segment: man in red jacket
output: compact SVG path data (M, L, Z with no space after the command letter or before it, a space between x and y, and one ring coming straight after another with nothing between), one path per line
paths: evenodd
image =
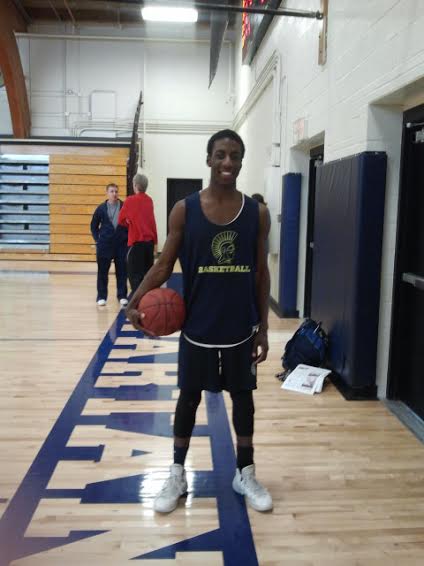
M154 208L152 199L146 193L148 184L148 180L146 176L141 174L136 174L133 180L134 195L129 196L125 201L120 211L118 221L119 224L128 228L128 242L129 250L127 256L127 271L132 291L136 290L147 272L152 267L154 258L154 248L157 244L157 231L154 213Z

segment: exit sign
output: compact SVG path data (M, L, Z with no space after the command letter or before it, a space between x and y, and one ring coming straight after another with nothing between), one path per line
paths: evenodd
M250 64L272 20L272 15L243 13L242 18L242 62L245 64ZM281 5L281 0L243 0L243 7L250 8L256 8L254 7L276 9Z

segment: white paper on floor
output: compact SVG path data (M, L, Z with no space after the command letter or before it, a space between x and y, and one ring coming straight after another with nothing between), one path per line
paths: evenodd
M299 364L287 377L280 388L311 395L317 393L321 393L325 377L329 375L332 371L327 369L301 364Z

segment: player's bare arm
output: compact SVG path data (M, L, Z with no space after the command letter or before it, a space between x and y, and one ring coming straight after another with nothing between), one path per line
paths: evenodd
M162 252L157 261L148 272L140 285L134 293L126 309L126 316L136 329L144 330L142 324L137 306L142 296L152 289L159 287L168 280L171 275L178 256L183 237L185 221L185 202L182 200L176 203L171 212L169 218L169 233Z
M270 216L267 207L259 203L259 228L257 254L257 262L256 289L260 321L259 328L254 343L252 355L256 358L255 363L261 363L267 358L268 348L268 316L270 288L270 278L267 260L266 242L268 238L270 229Z

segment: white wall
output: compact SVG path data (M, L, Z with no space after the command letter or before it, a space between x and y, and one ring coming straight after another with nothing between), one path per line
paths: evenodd
M180 136L172 134L147 134L146 166L143 170L149 178L148 194L153 198L155 207L155 216L157 221L159 242L161 248L166 238L167 212L167 178L174 178L203 179L203 187L208 186L210 170L206 164L206 146L210 135L188 135Z
M87 130L97 131L98 136L115 137L114 132L130 135L138 95L143 85L143 46L124 41L59 39L30 37L32 38L19 37L19 45L23 68L27 83L32 123L31 136L74 136L87 135ZM102 113L95 98L98 91L107 91L114 102Z
M259 193L265 196L265 180L269 174L268 170L272 165L272 109L275 85L272 80L262 92L254 106L250 109L249 118L241 125L239 132L246 146L246 153L243 162L243 166L238 179L238 188L248 194ZM278 301L278 263L276 263L275 256L271 254L269 258L269 265L271 276L271 296ZM276 214L271 219L275 228L276 221ZM278 182L278 176L275 181Z
M186 127L191 124L195 126L220 123L230 124L233 116L233 103L230 97L231 81L231 70L229 62L230 49L228 44L223 47L218 71L210 89L208 89L209 77L209 43L155 43L145 44L145 122L180 123Z
M265 169L271 165L272 137L272 113L267 111L268 108L272 108L272 98L273 94L272 83L270 83L250 112L248 121L244 122L239 131L246 147L246 152L241 171L238 180L238 188L247 194L258 193L264 194L265 186Z
M31 135L36 136L65 136L96 135L101 136L130 135L139 93L142 89L145 103L144 113L147 129L152 124L155 130L160 125L173 125L181 134L189 126L197 130L203 127L212 128L217 124L230 123L233 115L233 104L230 95L232 76L229 44L224 45L218 72L212 86L208 90L209 46L207 42L148 42L141 39L111 38L86 39L82 36L70 39L44 36L20 37L18 41L24 72L27 79L32 125Z
M13 131L12 126L10 111L5 87L0 89L0 135L12 135Z
M143 91L144 104L141 115L140 134L143 140L143 168L149 176L150 184L149 191L155 202L159 232L159 250L163 245L166 235L166 178L203 178L206 186L209 176L205 161L207 140L216 130L231 126L233 115L233 56L230 44L223 44L219 66L212 86L208 90L209 74L209 43L205 41L159 41L145 41L141 38L128 37L66 38L41 36L19 37L19 45L30 101L33 136L111 137L130 136L139 92ZM50 36L61 31L50 26L47 30Z
M275 18L258 53L250 67L241 67L240 48L236 51L238 59L236 63L236 112L241 108L273 53L277 52L282 59L281 94L281 156L280 161L282 173L300 171L307 175L308 150L325 137L325 162L366 150L386 151L388 155L388 175L386 195L378 355L378 387L380 396L384 396L386 391L395 241L399 180L401 117L410 93L424 76L424 3L420 0L329 0L328 57L326 65L318 66L318 35L321 24L317 21L288 18ZM302 184L301 224L298 305L299 310L303 307L303 290L307 201L307 177ZM305 118L305 133L300 141L294 141L293 130L294 122ZM319 10L320 0L303 0L302 9ZM264 124L268 122L271 109L264 107L262 117ZM244 128L258 120L257 114L247 117ZM298 2L290 0L284 4L289 8L298 8Z

